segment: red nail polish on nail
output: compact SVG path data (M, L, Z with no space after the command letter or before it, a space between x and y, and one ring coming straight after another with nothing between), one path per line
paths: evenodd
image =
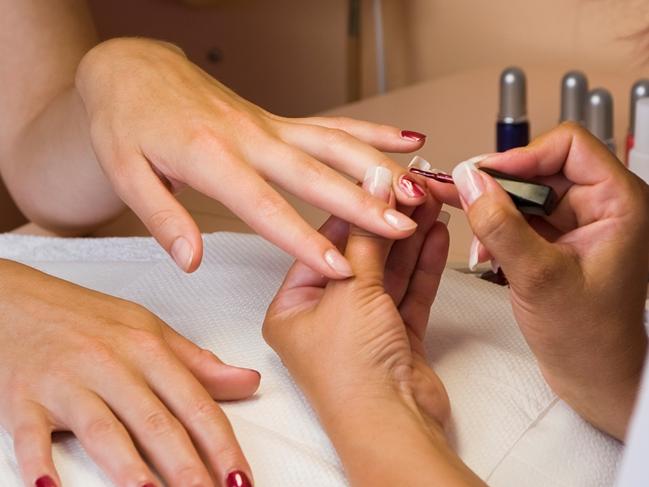
M56 484L51 477L46 475L39 478L35 481L35 487L56 487Z
M418 185L414 182L404 177L402 177L399 184L402 189L408 196L413 198L417 198L425 196L424 190Z
M154 484L150 483L148 483L142 486L143 487L155 487Z
M407 130L402 130L401 133L401 137L405 139L413 141L420 142L426 139L426 135L418 132Z
M239 471L235 471L230 473L227 477L226 482L226 487L253 487L247 476L243 472Z

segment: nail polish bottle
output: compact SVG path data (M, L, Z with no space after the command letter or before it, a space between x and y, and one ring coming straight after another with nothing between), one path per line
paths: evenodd
M526 88L526 78L524 73L520 68L511 67L502 71L500 79L500 105L496 130L496 151L502 152L512 148L526 146L529 142L529 123L527 117Z
M613 99L611 93L607 90L603 88L598 88L591 91L588 95L586 107L586 127L592 134L598 138L615 154L616 148L613 136Z
M644 97L637 100L636 104L634 125L635 129L634 135L635 143L629 154L629 169L649 184L649 98Z
M634 145L635 119L636 104L640 98L649 97L649 79L639 79L632 87L630 93L629 120L629 126L626 140L625 157L626 164L629 165L629 154Z
M561 83L561 107L560 122L569 121L573 121L583 125L585 124L585 108L588 92L588 81L586 75L580 71L570 71L563 76Z

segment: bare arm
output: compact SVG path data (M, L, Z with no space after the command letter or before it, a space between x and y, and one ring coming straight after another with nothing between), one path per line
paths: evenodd
M124 207L100 169L91 145L85 109L74 87L74 79L77 67L84 54L98 42L89 11L84 0L0 0L0 57L4 65L0 73L0 106L3 115L0 120L0 171L13 198L28 218L50 229L63 233L84 233L96 225L117 215Z

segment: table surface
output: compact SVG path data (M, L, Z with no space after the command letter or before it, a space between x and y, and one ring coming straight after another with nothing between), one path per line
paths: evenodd
M494 151L495 142L495 116L497 112L500 66L462 72L391 92L385 95L368 99L328 111L324 115L345 116L386 123L428 134L427 143L419 153L437 168L449 171L457 163L477 154ZM560 80L566 69L542 67L526 67L528 82L528 110L533 136L545 132L556 126L559 114ZM178 196L205 232L224 231L250 232L249 227L219 203L190 190ZM634 80L622 74L608 73L588 73L592 86L605 86L612 92L615 100L615 125L618 148L622 150L628 123L628 92ZM471 233L462 212L453 208L449 210L452 216L449 228L451 235L451 247L449 255L449 265L456 267L466 266ZM127 214L98 231L96 236L117 235L146 235L146 230L134 216ZM291 196L285 196L311 224L318 225L327 217L322 211L315 209ZM398 163L406 165L412 156L400 154L393 156Z

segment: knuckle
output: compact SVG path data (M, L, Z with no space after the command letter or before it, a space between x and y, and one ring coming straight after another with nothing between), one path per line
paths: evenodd
M103 417L93 418L87 421L81 428L81 433L87 438L92 441L96 441L101 440L116 433L119 429L119 426L116 420L107 416L101 416Z
M268 192L262 190L255 199L255 206L257 215L261 221L274 219L283 212L283 206L274 195L272 195Z
M207 473L203 469L196 465L184 465L176 469L174 475L175 481L173 485L192 487L206 487L212 485Z
M189 407L189 412L188 417L189 421L196 423L219 423L218 412L219 412L218 407L213 400L201 398L193 401Z
M148 225L152 232L153 232L171 225L177 220L176 211L168 208L165 208L154 211L149 217L148 220Z
M85 343L82 348L85 355L92 357L93 362L103 369L113 369L118 367L120 363L118 356L110 346L94 338L85 339Z
M143 427L147 434L155 437L166 436L176 431L177 427L176 422L170 414L163 410L159 409L155 409L145 414L143 420Z
M476 235L482 240L498 239L506 234L510 223L515 216L509 209L498 205L486 204L481 199L476 200L469 210L469 217Z
M328 145L333 146L337 146L345 143L349 140L351 136L346 132L340 128L330 128L326 130L325 140Z
M147 360L160 360L166 357L169 353L166 343L162 337L152 332L142 329L134 328L128 331L129 340L131 344L137 347L139 353L140 353L149 358Z

